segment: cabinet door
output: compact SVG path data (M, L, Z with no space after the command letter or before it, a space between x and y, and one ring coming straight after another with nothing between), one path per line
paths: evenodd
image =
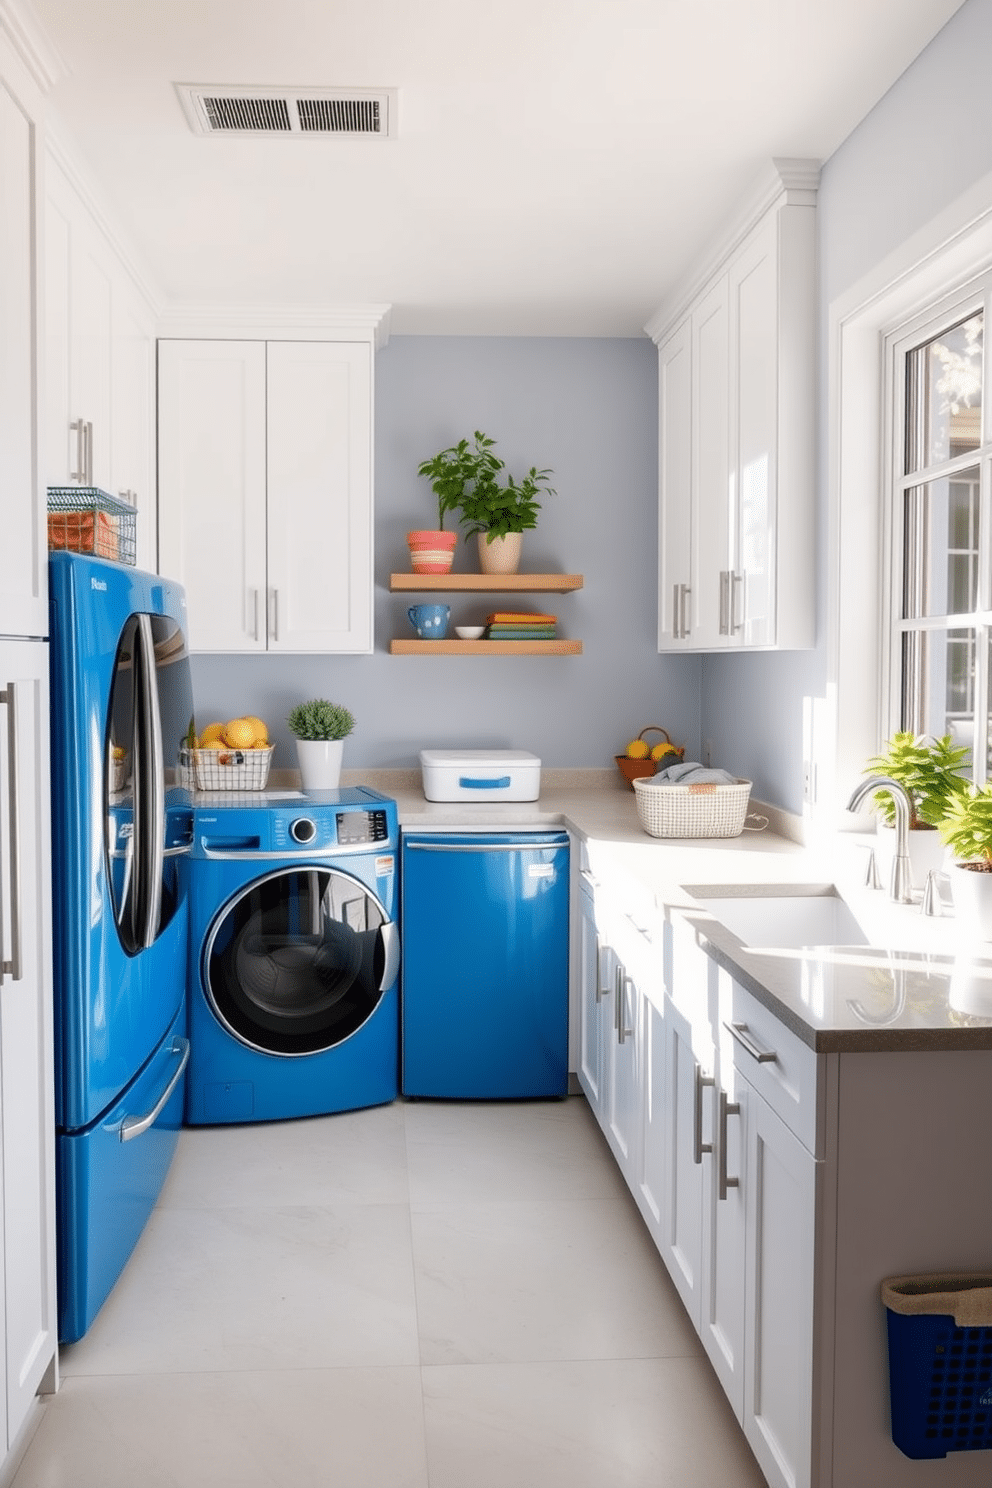
M748 1115L748 1089L735 1070L728 1036L721 1032L717 1080L713 1093L713 1150L704 1169L701 1312L701 1340L739 1421L743 1418L745 1367L746 1198L748 1182L745 1135ZM710 971L721 982L720 1005L730 1011L729 975L711 962Z
M187 591L191 650L249 652L266 650L265 344L258 341L177 341L159 343L159 571L184 584Z
M614 1024L608 1044L609 1058L609 1072L607 1084L607 1138L629 1186L634 1189L638 1154L638 1137L640 1098L639 1073L639 1029L640 993L635 972L618 955L614 986Z
M732 395L736 489L732 510L734 526L730 543L732 575L730 640L745 646L768 646L776 641L776 561L779 339L777 224L774 216L763 224L730 269Z
M659 592L658 649L662 651L686 645L691 627L694 602L691 571L692 531L692 344L691 324L688 320L659 347Z
M44 496L37 479L34 440L37 404L33 251L35 232L34 126L5 87L0 83L0 354L0 466L4 488L2 580L0 584L0 635L47 635L47 575Z
M267 510L269 650L369 652L372 646L371 351L367 345L355 343L268 343Z
M6 1317L6 1375L7 1443L15 1437L56 1354L53 1054L50 941L50 882L48 660L46 643L0 642L0 684L6 700L0 712L0 876L3 892L2 918L4 971L0 993L0 1083L2 1130L3 1269ZM16 797L16 837L11 823L11 793ZM15 727L9 727L12 701Z
M692 423L693 619L689 639L694 648L715 649L728 641L726 572L729 566L729 510L733 495L730 474L729 429L729 341L727 280L722 276L692 313Z
M641 998L640 1035L640 1126L634 1195L653 1241L661 1249L664 1230L666 1155L665 1125L666 1117L665 1092L665 1021L662 1001L645 995Z
M671 1001L665 1008L664 1129L665 1151L665 1192L662 1220L661 1253L692 1322L699 1332L701 1317L703 1154L712 1145L710 1101L712 1074L699 1059L694 1045L692 1025Z
M747 1089L746 1213L747 1253L745 1340L746 1374L743 1426L753 1453L772 1488L808 1488L811 1479L812 1326L814 1287L814 1236L817 1164L814 1158L759 1095Z
M612 1026L612 1001L608 967L610 953L597 925L593 885L580 878L578 963L579 985L579 1080L590 1106L601 1126L605 1124L605 1065Z

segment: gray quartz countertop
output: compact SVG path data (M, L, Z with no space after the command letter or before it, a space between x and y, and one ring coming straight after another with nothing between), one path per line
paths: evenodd
M527 803L429 803L423 796L418 771L354 773L343 782L370 784L396 799L402 828L421 830L468 829L494 831L563 826L581 840L582 866L594 881L609 885L630 917L661 946L665 920L678 913L690 921L698 939L731 974L817 1052L992 1049L992 944L964 945L948 904L942 917L924 917L917 906L893 906L886 892L863 887L866 837L842 832L826 848L806 849L781 831L789 822L756 802L750 812L770 814L770 825L731 839L657 840L640 826L634 793L606 771L545 771L538 801ZM800 946L744 944L699 897L704 894L711 907L722 893L763 896L773 887L781 900L814 886L824 891L837 884L869 940L867 945Z

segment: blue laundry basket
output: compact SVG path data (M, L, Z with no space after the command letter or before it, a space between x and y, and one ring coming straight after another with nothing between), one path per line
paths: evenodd
M881 1296L887 1310L892 1440L911 1459L942 1458L952 1451L992 1449L992 1274L946 1274L942 1275L893 1277L882 1283Z

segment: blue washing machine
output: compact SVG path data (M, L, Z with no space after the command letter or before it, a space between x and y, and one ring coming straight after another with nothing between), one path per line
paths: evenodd
M395 802L365 787L318 792L217 793L198 797L194 807L190 894L189 1037L186 1120L191 1124L243 1123L323 1114L387 1103L397 1097L399 1056L397 881L398 824Z

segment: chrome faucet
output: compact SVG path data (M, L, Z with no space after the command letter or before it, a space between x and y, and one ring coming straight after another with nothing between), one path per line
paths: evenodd
M911 805L907 792L901 783L885 775L872 775L863 780L855 789L847 804L847 811L856 811L867 796L884 789L890 793L894 804L896 819L895 853L893 859L890 884L890 898L896 903L912 903L912 877L909 856L909 834L911 814Z

